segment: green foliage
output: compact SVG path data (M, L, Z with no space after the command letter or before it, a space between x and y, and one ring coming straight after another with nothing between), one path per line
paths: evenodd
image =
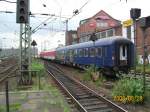
M96 76L95 77L99 77L96 80L93 80L93 78L94 76L91 74L95 72L95 73L99 73L100 71L99 69L96 68L94 68L94 65L91 65L88 69L87 68L83 76L83 79L84 81L93 81L94 84L98 87L101 86L105 80L105 78L102 75L100 77L99 74ZM94 70L95 69L95 70Z
M106 78L101 74L98 79L99 80L97 80L93 83L98 87L102 85L106 80Z
M146 90L145 95L145 100L148 102L150 102L150 90Z
M87 70L86 68L83 78L84 81L91 81L91 77L93 71L94 73L94 68L95 70L94 65L91 65ZM97 72L97 69L96 70Z
M91 72L93 71L91 67L87 69L86 70L83 76L83 80L86 81L91 81Z
M31 70L43 70L44 69L44 65L39 61L37 60L33 60L31 64Z
M142 72L143 70L143 65L142 64L138 64L136 67L136 71L138 72ZM146 73L150 73L150 64L149 64L145 66L145 71Z
M11 112L15 112L18 111L21 106L21 104L19 103L14 103L16 104L11 104L10 107L9 107ZM4 105L2 106L1 104L0 108L0 112L5 112L6 110L6 106Z
M32 61L31 66L31 70L36 71L37 71L37 75L38 73L41 77L42 76L45 74L44 64L41 62L40 61L40 60L35 59L33 60Z
M93 83L98 87L102 85L102 80L98 79L98 80Z
M143 83L142 79L138 79L132 78L133 77L127 78L124 77L118 81L117 84L116 83L113 89L112 94L113 97L117 96L121 96L125 97L130 96L136 97L134 96L143 96ZM143 101L141 100L131 100L132 103L137 103ZM124 99L124 102L128 102L128 99Z

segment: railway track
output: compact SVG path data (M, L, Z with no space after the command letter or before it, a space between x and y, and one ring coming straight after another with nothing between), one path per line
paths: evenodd
M18 68L18 65L16 64L12 65L11 65L7 67L0 72L0 84L2 82L15 73Z
M1 83L5 80L12 75L14 75L15 72L18 68L17 59L15 58L9 58L5 60L3 60L0 64L0 83Z
M74 79L71 77L66 76L60 68L54 64L50 64L47 62L45 62L45 65L48 73L54 78L57 83L65 92L69 98L78 109L79 111L84 112L128 112L121 107L117 105L105 98L101 96L89 88L78 81Z

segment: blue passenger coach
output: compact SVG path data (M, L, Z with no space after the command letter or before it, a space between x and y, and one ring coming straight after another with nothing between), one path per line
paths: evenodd
M84 67L88 66L92 64L95 64L97 68L98 68L102 69L105 74L111 74L120 71L128 72L129 69L133 66L134 62L134 45L129 39L118 36L113 36L115 37L103 38L98 40L94 42L91 41L77 44L73 45L66 46L61 48L57 48L56 51L56 59L61 63L67 64L75 66Z

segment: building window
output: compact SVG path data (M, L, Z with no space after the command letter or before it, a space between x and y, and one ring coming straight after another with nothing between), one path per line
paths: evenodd
M72 34L72 38L75 39L77 38L77 35L76 34Z
M97 27L100 28L104 28L108 27L108 23L104 20L99 20L101 21L97 22Z
M113 36L113 29L111 29L107 31L107 37L109 37Z
M101 32L101 38L105 38L106 36L106 32L104 31L105 32Z
M96 35L97 39L100 39L101 37L101 33L97 33Z

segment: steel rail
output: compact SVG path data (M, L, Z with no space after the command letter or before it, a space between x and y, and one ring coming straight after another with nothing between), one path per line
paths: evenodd
M6 79L14 72L18 69L17 63L16 65L14 65L10 67L6 70L1 73L0 74L1 74L0 77L0 83L1 83Z
M69 88L65 87L65 83L61 81L59 81L56 77L58 76L54 76L57 74L53 72L55 71L56 72L57 70L58 74L61 74L61 78L63 77L67 77L67 80L71 80L70 83L71 81L73 86L70 86L71 84L69 85L71 88L74 87L75 90L75 87L78 91L78 89L80 90L82 86L82 89L86 89L86 92L87 90L89 94L86 93L87 96L90 97L100 99L97 101L100 101L99 104L100 102L104 104L101 105L104 105L104 109L106 109L107 112L107 109L106 108L108 108L108 112L112 112L110 111L114 112L114 109L117 112L127 112L126 110L119 106L107 99L103 97L91 89L84 85L80 82L72 78L67 76L63 73L61 73L63 72L59 70L57 66L54 67L53 65L53 68L51 65L47 64L47 71L55 80L61 87L62 88L64 88L62 89L66 91L66 92L71 98L78 106L79 108L80 106L80 110L81 108L83 112L87 112L91 111L90 112L94 110L91 110L95 108L89 108L89 111L84 104L83 102L81 105L81 102L77 100L82 100L82 98L77 99L77 95L76 93L76 97L70 92L69 87L67 87ZM85 94L85 91L80 92L84 94ZM98 107L95 109L99 108L97 109L102 109L100 108L102 107ZM54 69L52 70L50 70L50 69L51 66L51 69ZM92 96L89 95L92 94ZM80 89L79 87L80 85ZM92 105L91 103L90 105ZM98 106L97 104L96 106ZM103 111L105 110L101 110ZM86 98L85 99L86 101ZM103 109L103 106L102 108Z
M87 110L79 103L69 91L63 84L63 83L58 80L53 74L53 73L47 70L47 71L53 78L60 86L65 92L66 94L70 96L72 100L79 108L81 110L84 112L87 112Z
M0 70L0 74L3 74L10 70L15 66L14 65L7 67L4 67L6 68L1 71Z

